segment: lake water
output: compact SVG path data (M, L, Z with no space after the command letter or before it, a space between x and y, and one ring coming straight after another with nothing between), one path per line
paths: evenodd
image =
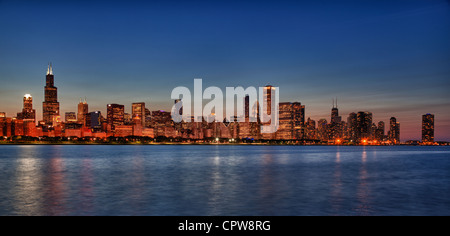
M425 147L403 146L374 147L368 146L259 146L193 145L65 145L58 146L44 145L1 145L0 150L0 215L174 215L178 216L195 215L246 215L251 216L302 215L450 215L450 147Z

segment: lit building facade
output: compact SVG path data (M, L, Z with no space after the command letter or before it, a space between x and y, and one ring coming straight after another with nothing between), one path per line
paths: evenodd
M83 125L87 127L86 120L87 117L86 117L89 112L88 104L87 103L86 98L83 102L80 98L80 101L78 105L78 109L77 120L78 123Z
M400 123L398 122L397 121L395 117L392 117L391 116L390 121L389 139L389 140L391 143L396 144L400 143Z
M116 104L108 104L107 107L107 124L110 125L111 129L111 130L115 130L115 127L120 125L124 125L124 113L125 115L124 109L124 105Z
M33 99L31 95L29 94L25 94L23 100L23 107L22 112L18 113L17 116L18 119L22 119L26 121L34 122L35 124L36 118L36 113L34 109L33 108Z
M60 105L57 98L57 87L54 86L54 77L51 62L48 66L48 68L46 78L46 85L44 89L45 101L44 99L43 106L43 121L45 125L50 126L55 126L58 121L60 114Z
M429 114L429 113L422 116L422 142L425 143L433 143L434 141L434 114Z
M132 122L135 123L139 123L143 126L141 127L145 127L145 103L143 102L139 102L141 103L132 103Z
M372 113L370 112L358 112L356 115L356 142L359 142L370 139L372 134Z
M65 115L65 122L68 123L73 123L77 122L77 117L75 112L66 112Z

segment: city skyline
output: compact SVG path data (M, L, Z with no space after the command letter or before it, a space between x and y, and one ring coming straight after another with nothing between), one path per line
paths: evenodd
M371 112L365 111L353 112L348 115L347 122L339 115L338 98L333 99L330 120L320 118L316 128L316 121L305 117L305 106L298 102L278 102L277 108L273 107L273 102L278 101L274 93L279 93L278 88L271 85L267 85L261 89L265 90L263 101L256 100L254 104L250 104L250 95L242 97L242 122L237 109L235 114L230 117L216 119L213 113L207 115L203 112L203 118L197 120L191 110L183 122L172 120L171 111L184 116L182 107L178 109L174 107L168 111L159 110L151 111L145 107L145 102L136 102L131 104L131 113L125 113L125 105L119 104L107 104L106 118L102 116L100 111L89 111L89 103L81 98L78 107L78 112L66 112L64 122L59 111L58 95L51 63L49 63L46 74L44 90L45 99L42 105L42 119L36 118L36 111L33 107L33 97L29 94L25 94L23 98L23 110L13 117L8 117L5 112L0 112L0 130L5 137L20 136L41 137L45 136L70 138L71 137L84 137L105 139L109 137L139 137L154 138L159 137L201 140L213 138L217 141L221 138L231 139L272 140L289 140L297 142L316 142L338 145L344 144L379 145L401 144L400 122L394 116L389 119L389 129L386 133L384 121L375 121ZM422 140L409 140L405 143L415 144L422 143L428 145L435 145L434 134L434 114L427 113L422 116ZM272 113L277 110L278 115L270 118L275 119L278 127L273 127L272 121L268 122L262 120L261 115ZM261 111L260 103L266 103L267 113ZM182 101L182 99L174 99L174 105ZM263 129L272 131L264 135Z
M422 114L436 114L434 140L450 141L449 77L450 48L448 42L450 38L449 4L445 1L379 3L364 4L353 2L342 5L298 4L283 2L278 4L266 2L256 5L246 2L240 5L235 2L214 4L201 2L193 5L177 2L178 6L170 6L163 3L145 5L113 3L104 5L98 1L89 8L82 3L70 2L66 4L46 2L42 5L4 1L0 5L0 27L7 37L1 39L0 50L6 55L0 58L0 77L2 84L0 91L0 111L11 117L21 111L23 94L32 94L37 119L42 118L42 109L38 104L44 101L42 73L48 62L53 61L57 78L55 85L63 96L59 97L61 118L67 112L75 112L80 97L86 97L90 111L101 111L105 116L107 104L124 104L126 113L131 113L132 103L144 102L150 110L169 110L173 104L169 92L176 86L192 87L193 78L202 78L207 86L262 86L272 84L280 87L280 102L299 102L306 107L306 117L315 120L326 119L330 122L331 99L338 97L340 113L344 121L351 112L372 111L374 121L383 121L387 126L391 117L396 117L401 124L401 141L422 139ZM50 10L53 21L49 16L35 17L45 9ZM5 20L15 14L24 16L13 21ZM275 19L268 19L265 14L275 14ZM316 13L308 15L306 10Z

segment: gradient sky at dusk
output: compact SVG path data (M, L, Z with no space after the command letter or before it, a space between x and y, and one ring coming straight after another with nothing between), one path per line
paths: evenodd
M124 104L128 113L132 102L145 102L149 110L170 109L173 103L170 97L171 90L179 85L193 88L193 78L203 78L203 87L218 86L224 90L226 86L263 86L269 84L280 87L280 101L298 101L306 106L306 116L316 120L323 118L330 120L332 98L338 97L341 117L345 120L350 112L369 111L373 113L374 122L383 121L388 125L390 116L395 116L401 124L401 140L421 139L421 116L426 113L435 113L436 140L450 140L450 2L445 0L409 1L312 1L305 3L293 1L164 1L145 3L138 1L75 1L71 2L41 1L0 1L0 111L7 112L7 116L13 116L22 109L22 96L27 93L32 94L38 119L42 119L42 109L47 63L52 61L62 116L69 111L76 111L80 97L87 97L90 111L99 110L105 114L107 103Z

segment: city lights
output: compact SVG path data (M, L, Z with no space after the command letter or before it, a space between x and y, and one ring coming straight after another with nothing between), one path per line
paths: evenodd
M208 87L200 97L194 94L194 114L198 117L191 115L190 92L185 88L174 89L171 94L176 97L173 108L171 112L162 110L150 111L143 102L132 103L131 115L125 112L125 105L119 104L107 104L105 117L100 111L89 111L89 106L86 98L80 99L77 112L65 112L65 121L61 121L60 108L57 95L57 89L54 85L54 76L51 62L49 63L46 76L45 95L42 120L37 120L31 94L24 94L22 112L17 113L17 117L7 117L5 112L0 112L0 135L6 139L15 137L46 138L61 138L68 141L85 140L93 142L112 140L117 142L121 140L142 143L141 138L150 142L161 142L168 141L172 142L201 143L268 143L291 144L364 145L395 145L400 144L400 124L394 116L389 119L389 130L385 133L385 122L379 121L376 126L373 120L373 114L367 111L353 112L348 115L346 121L340 116L338 107L337 98L333 100L329 122L325 119L321 119L317 122L311 118L305 119L305 106L298 102L279 102L278 88L268 85L260 89L259 99L256 99L256 89L251 87L246 89L227 87L227 95L238 95L237 113L227 113L227 117L223 117L221 106L208 105L200 112L195 109L199 104L195 105L196 99L209 98L215 92L221 93L217 87ZM423 115L421 144L434 145L434 114ZM201 79L195 79L196 90L201 91ZM234 106L227 105L227 109L234 111Z

